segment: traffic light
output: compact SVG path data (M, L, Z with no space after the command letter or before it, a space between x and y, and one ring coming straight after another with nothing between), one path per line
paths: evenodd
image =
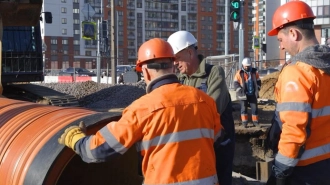
M107 21L102 21L102 38L108 38L108 26Z
M231 0L230 5L230 20L234 22L239 22L240 20L240 11L241 5L240 0Z

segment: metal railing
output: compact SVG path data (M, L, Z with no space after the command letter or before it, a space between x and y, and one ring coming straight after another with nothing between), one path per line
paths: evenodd
M233 83L234 77L238 69L238 63L239 65L238 59L239 61L239 55L237 54L232 54L228 55L224 55L212 56L205 57L206 63L218 66L220 66L224 69L226 82L227 86L229 89L233 89Z

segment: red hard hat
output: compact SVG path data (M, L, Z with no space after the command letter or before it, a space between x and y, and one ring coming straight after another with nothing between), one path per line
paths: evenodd
M136 63L136 71L141 72L142 72L142 64L146 62L154 59L167 58L173 58L174 60L175 56L173 50L170 44L166 41L162 39L158 38L154 38L147 41L141 45L138 51L138 59Z
M304 19L312 18L316 18L310 6L304 2L300 1L291 1L279 7L275 12L273 16L272 25L273 23L273 29L267 33L269 36L273 36L277 35L280 28L283 28L284 25L293 22Z

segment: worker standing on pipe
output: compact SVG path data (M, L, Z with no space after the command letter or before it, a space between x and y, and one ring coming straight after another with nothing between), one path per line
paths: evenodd
M330 79L330 47L323 45L319 45L315 35L313 19L316 19L310 6L301 1L291 1L277 8L274 14L273 19L273 29L267 34L270 36L276 36L280 44L280 49L286 51L291 55L290 64L284 67L275 86L275 97L277 102L275 114L269 135L269 139L273 148L277 153L272 168L272 175L266 184L271 185L284 185L288 184L293 185L330 185L330 120L330 101L329 97L330 91L329 85Z
M214 148L221 142L222 128L214 100L204 93L195 88L180 84L176 76L173 72L174 53L169 43L159 38L155 38L148 41L141 45L138 52L138 58L136 67L137 71L142 71L147 85L147 94L135 101L123 111L121 119L117 122L112 122L108 124L94 135L86 136L83 127L74 126L67 128L59 139L59 143L63 144L73 149L76 153L80 155L85 162L102 162L114 157L122 155L131 147L136 143L137 148L143 157L142 164L145 185L164 184L176 184L213 185L218 184L215 162Z

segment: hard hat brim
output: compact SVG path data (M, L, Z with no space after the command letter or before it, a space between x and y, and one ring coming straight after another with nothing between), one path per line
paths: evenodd
M279 30L276 28L277 29L272 29L272 30L268 32L268 36L274 36L278 35Z

